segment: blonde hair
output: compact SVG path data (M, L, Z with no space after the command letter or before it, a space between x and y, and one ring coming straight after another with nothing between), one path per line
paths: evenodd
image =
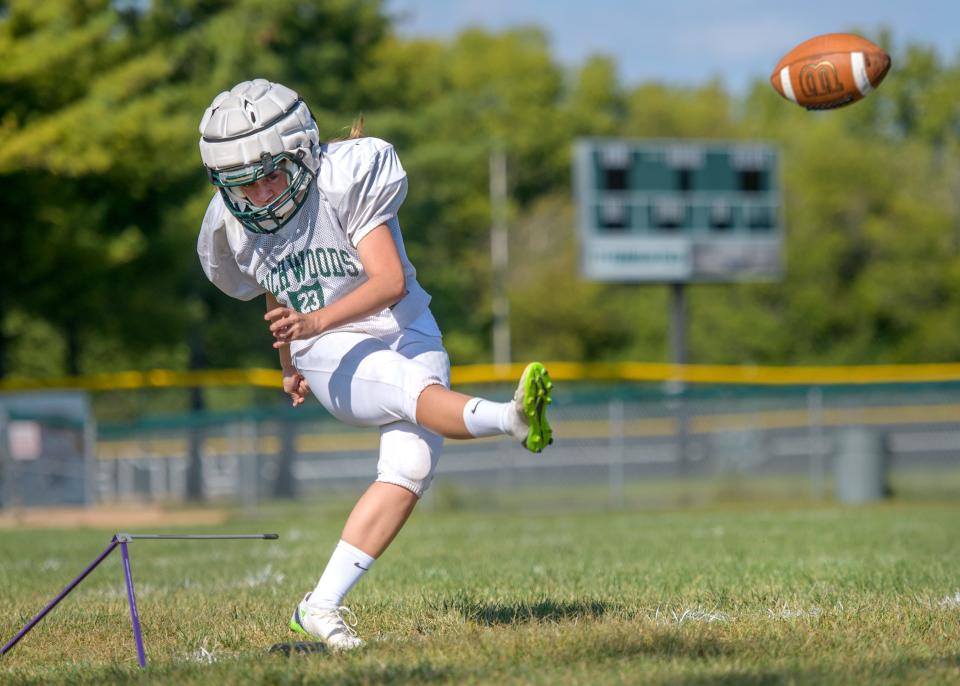
M354 139L364 137L364 129L365 119L362 111L352 125L348 139Z
M329 142L338 142L360 138L364 136L364 131L365 119L363 113L360 113L353 123L347 135L340 136L330 139Z

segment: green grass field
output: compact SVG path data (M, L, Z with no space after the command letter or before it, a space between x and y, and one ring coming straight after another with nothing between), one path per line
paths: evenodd
M771 499L732 504L713 502L667 508L618 510L570 505L559 491L550 498L519 496L495 509L480 507L483 493L474 493L454 510L438 495L431 510L420 511L349 599L368 647L355 654L267 655L269 645L295 639L285 626L296 601L312 586L336 540L349 502L264 506L255 520L239 515L218 532L278 531L280 542L133 542L131 555L149 664L145 674L137 666L118 550L0 662L0 683L324 684L526 683L549 684L759 684L764 683L865 684L960 683L960 501L906 499L858 509ZM0 641L5 642L109 543L108 530L0 531Z

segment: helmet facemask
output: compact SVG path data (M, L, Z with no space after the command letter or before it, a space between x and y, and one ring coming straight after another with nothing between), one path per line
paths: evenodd
M225 169L207 169L212 184L218 188L226 206L242 225L252 232L260 234L272 234L289 222L307 199L314 173L302 160L302 151L295 154L284 152L274 155L264 152L257 163ZM275 198L263 206L257 206L241 189L275 173L283 173L287 180L286 188Z

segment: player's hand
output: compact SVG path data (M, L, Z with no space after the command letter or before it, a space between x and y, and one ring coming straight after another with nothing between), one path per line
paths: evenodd
M283 371L282 385L285 392L291 397L293 407L296 407L303 403L310 392L310 389L307 380L293 368Z
M321 332L319 322L316 313L301 313L291 308L285 307L279 307L267 312L264 317L270 324L269 329L276 339L272 346L277 349L287 346L292 340L304 340L317 335Z

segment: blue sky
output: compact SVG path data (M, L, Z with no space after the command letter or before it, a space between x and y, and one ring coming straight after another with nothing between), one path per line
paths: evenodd
M755 78L767 78L780 57L796 44L812 36L827 32L853 31L874 39L882 28L891 29L896 46L916 41L935 46L944 60L954 60L960 52L960 0L806 0L794 3L772 0L664 0L657 2L610 0L387 0L388 11L400 18L397 25L401 35L449 38L470 25L495 30L528 23L543 27L551 38L554 56L565 64L577 64L590 54L605 53L616 59L622 80L628 84L651 79L691 85L719 76L730 89L741 90Z

